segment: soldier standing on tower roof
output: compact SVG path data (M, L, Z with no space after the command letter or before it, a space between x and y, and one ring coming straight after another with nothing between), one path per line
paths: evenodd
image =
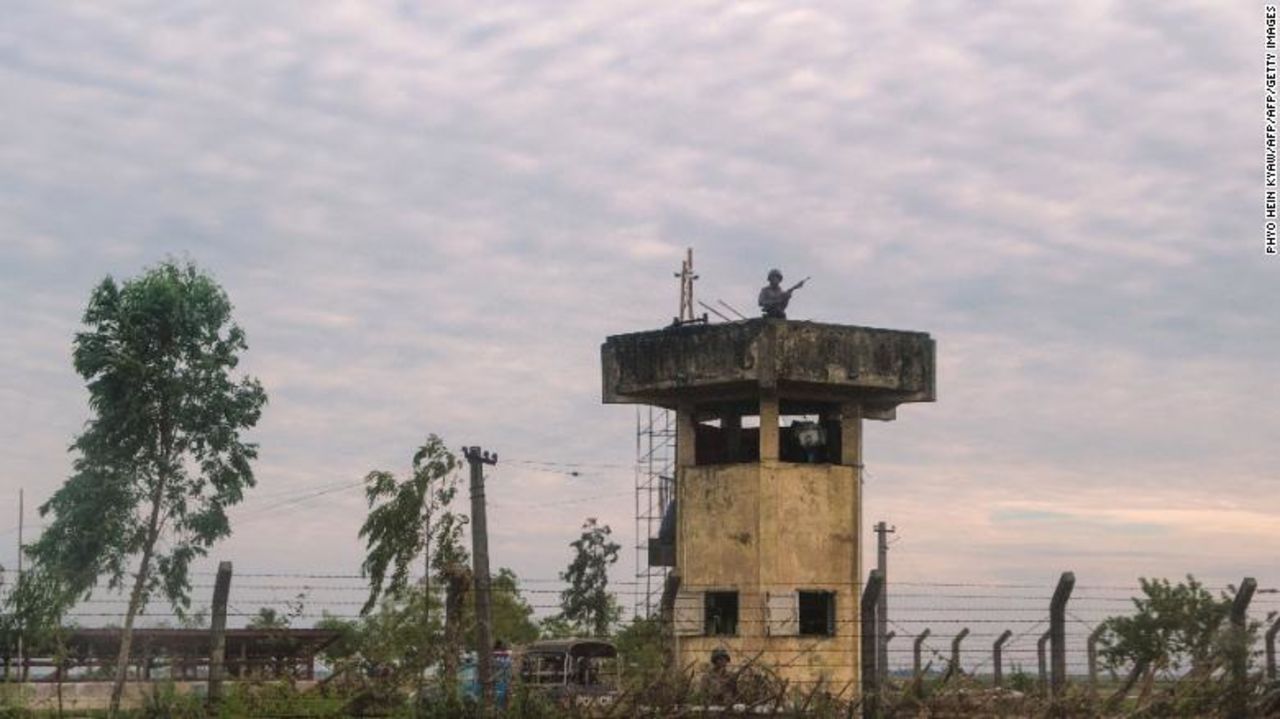
M803 286L808 278L806 278L785 291L781 288L782 274L779 269L771 269L768 274L768 285L761 289L759 296L758 303L762 310L765 317L783 319L787 318L785 312L793 292Z

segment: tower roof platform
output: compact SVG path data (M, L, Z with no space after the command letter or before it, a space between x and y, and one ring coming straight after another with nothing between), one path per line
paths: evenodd
M715 402L750 401L768 392L793 403L800 412L805 402L854 402L862 405L874 418L891 419L897 404L935 401L935 343L928 333L792 320L760 318L716 324L682 324L663 329L609 336L601 347L604 403L639 403L674 408L679 400Z

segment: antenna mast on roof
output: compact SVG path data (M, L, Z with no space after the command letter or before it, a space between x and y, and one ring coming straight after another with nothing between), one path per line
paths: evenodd
M679 325L696 322L707 322L706 314L699 318L694 315L693 307L694 301L693 294L693 282L699 278L693 271L693 253L692 248L687 248L687 253L680 272L673 275L680 279L681 287L679 314L673 321L673 325Z
M739 319L746 320L747 318L744 314L739 311L734 307L723 300L717 299L717 303L721 305L736 315Z

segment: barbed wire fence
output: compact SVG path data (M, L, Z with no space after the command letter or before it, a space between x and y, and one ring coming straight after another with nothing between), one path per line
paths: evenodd
M958 659L956 669L966 676L989 677L994 674L994 643L1007 631L1012 634L1001 642L1002 673L1006 676L1024 674L1039 678L1044 653L1040 640L1049 627L1053 586L1018 583L897 581L888 586L895 605L886 625L895 634L888 646L885 673L890 680L912 678L917 661L915 639L924 635L920 643L920 660L932 675L944 672ZM369 589L367 579L359 574L322 570L311 572L236 572L227 608L228 628L244 627L267 609L296 628L312 627L323 619L359 620ZM1133 614L1135 597L1144 596L1138 584L1076 585L1066 605L1064 633L1066 673L1074 679L1090 676L1089 638L1107 618ZM212 572L193 573L192 604L180 616L162 598L153 598L137 620L138 628L197 626L209 616L214 585ZM122 620L129 599L121 594L98 592L77 604L66 616L67 623L82 627L115 626ZM560 598L568 584L557 577L518 578L517 592L540 619L561 611ZM770 649L767 638L752 625L768 621L764 603L743 602L736 622L746 629L732 644L746 654ZM1257 587L1247 608L1250 616L1270 628L1280 613L1280 587ZM608 587L624 607L645 590L633 581L614 581ZM795 654L848 653L846 648L835 648L823 637L815 637ZM834 621L837 636L850 636L861 622L856 612L846 612ZM1252 652L1251 661L1260 668L1270 656L1263 641ZM1204 587L1216 595L1233 596L1241 587L1226 584ZM953 653L952 642L963 630L964 635ZM761 636L757 645L744 637ZM824 666L837 667L839 663L825 660Z

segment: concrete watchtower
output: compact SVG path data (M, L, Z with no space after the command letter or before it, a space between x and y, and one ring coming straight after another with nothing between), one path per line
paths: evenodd
M836 689L860 678L859 593L864 579L860 559L862 528L861 509L862 419L893 420L898 404L935 400L935 345L929 334L778 319L756 319L718 324L682 324L659 330L612 336L602 346L604 403L644 403L676 410L677 422L675 499L664 518L660 537L650 539L649 564L674 567L665 600L681 665L705 666L713 648L727 648L736 663L753 656L793 682L829 681Z

